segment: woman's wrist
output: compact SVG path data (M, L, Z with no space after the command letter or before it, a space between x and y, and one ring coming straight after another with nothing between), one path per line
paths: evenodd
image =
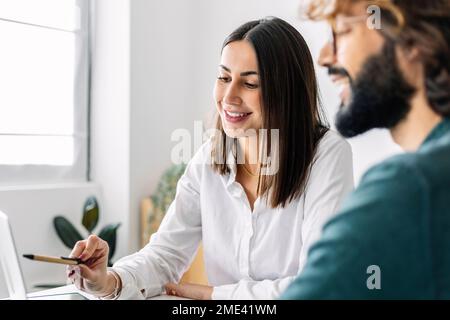
M97 295L101 298L111 299L116 297L120 291L122 283L121 285L120 277L114 271L108 270L106 276L106 282L104 286L104 290L100 293Z

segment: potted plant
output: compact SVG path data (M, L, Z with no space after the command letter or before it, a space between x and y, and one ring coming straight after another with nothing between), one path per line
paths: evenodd
M142 208L141 242L141 246L144 246L148 241L151 235L158 230L159 226L175 196L178 181L183 174L186 168L186 164L175 164L166 169L162 175L159 181L155 191L153 194L145 198L141 204Z
M56 216L53 220L54 227L59 237L67 248L73 249L77 241L85 239L88 236L92 234L98 223L99 217L99 208L98 203L95 197L91 196L86 201L83 208L82 220L81 223L86 230L87 236L82 236L72 224L72 223L62 216ZM121 223L113 223L105 226L99 231L97 235L108 243L109 247L108 266L112 266L112 262L111 260L115 252L116 246L117 230Z

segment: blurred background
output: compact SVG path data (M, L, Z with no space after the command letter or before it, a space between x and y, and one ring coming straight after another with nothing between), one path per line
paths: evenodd
M0 38L3 46L0 52L0 209L9 216L19 254L28 253L55 255L68 255L70 251L59 238L53 226L53 217L63 215L80 230L83 208L89 195L97 198L100 212L98 226L119 222L115 260L141 248L141 204L157 187L162 173L172 165L171 150L178 142L171 138L176 129L186 129L194 135L195 121L209 120L214 111L212 95L222 42L228 34L244 22L268 16L276 16L293 24L306 38L315 60L328 36L326 24L302 21L298 15L302 0L25 0L0 0ZM368 167L399 151L385 131L380 130L349 140L353 149L356 184ZM33 291L38 284L57 284L65 282L64 267L20 259L27 287ZM339 102L336 91L323 69L317 67L321 93L328 118L332 124ZM2 272L0 273L0 298L8 296Z

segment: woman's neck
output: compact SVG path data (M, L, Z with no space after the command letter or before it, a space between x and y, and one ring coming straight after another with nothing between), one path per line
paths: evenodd
M238 138L238 164L245 165L247 169L249 169L252 173L257 174L259 169L259 140L257 136L253 136L247 137Z

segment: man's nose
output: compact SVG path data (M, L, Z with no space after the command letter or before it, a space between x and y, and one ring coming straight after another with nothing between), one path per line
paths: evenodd
M319 55L318 64L323 67L328 67L334 65L336 62L336 58L332 42L327 42L322 48Z

